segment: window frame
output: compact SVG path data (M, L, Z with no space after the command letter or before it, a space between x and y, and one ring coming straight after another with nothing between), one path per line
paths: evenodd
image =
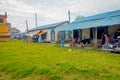
M3 23L4 23L4 22L3 18L0 18L0 24Z

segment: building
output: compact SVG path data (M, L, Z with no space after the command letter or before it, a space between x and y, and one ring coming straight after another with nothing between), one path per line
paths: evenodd
M20 30L14 27L12 27L11 32L12 32L12 36L13 38L17 38L19 33L20 33Z
M59 33L57 32L59 32L59 28L63 27L67 25L68 25L68 21L64 21L62 22L61 22L50 24L37 27L30 30L29 31L29 35L33 37L34 36L39 36L39 41L42 42L54 42L55 43L60 41Z
M84 18L82 18L76 21L74 21L68 25L63 28L60 29L61 33L62 32L72 31L72 37L77 38L75 37L79 38L77 37L81 38L81 40L85 37L83 36L87 36L87 38L89 38L93 41L95 45L99 45L96 43L100 43L101 41L102 32L103 33L108 33L111 41L112 43L113 35L117 29L120 29L120 10L115 10L117 11L113 11L100 14L86 17Z
M11 39L11 24L9 23L7 23L6 19L8 18L4 15L0 15L0 41L7 41Z

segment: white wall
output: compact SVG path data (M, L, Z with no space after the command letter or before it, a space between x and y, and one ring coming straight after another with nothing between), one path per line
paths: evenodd
M55 43L57 43L58 39L57 40L58 36L58 33L60 28L63 27L67 26L68 25L67 21L66 23L60 25L55 28L54 27L55 35ZM48 29L48 31L46 35L46 41L52 42L51 41L51 36L52 38L51 33L51 29L52 28Z
M49 29L46 36L46 41L51 41L51 29Z
M68 25L67 21L66 23L65 23L61 25L56 27L55 30L55 42L56 42L59 40L57 39L59 30L61 27L64 27Z

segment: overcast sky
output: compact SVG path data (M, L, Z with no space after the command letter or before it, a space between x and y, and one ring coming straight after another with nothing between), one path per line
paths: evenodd
M35 27L35 15L33 14L37 13L38 15L38 24L39 26L42 25L58 22L64 21L68 20L68 10L72 11L71 12L71 20L73 21L77 15L79 15L88 16L97 14L120 9L120 0L0 0L0 14L2 14L6 11L7 12L9 16L8 17L8 23L9 21L12 25L12 27L16 27L22 31L25 31L26 27L25 26L25 21L28 20L29 29Z

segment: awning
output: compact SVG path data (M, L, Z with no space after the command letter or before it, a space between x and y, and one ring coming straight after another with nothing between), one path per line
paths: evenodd
M48 29L45 29L41 31L36 35L42 35L46 33L47 31L48 33Z
M37 31L28 32L30 33L28 34L32 37L41 31L39 30Z

